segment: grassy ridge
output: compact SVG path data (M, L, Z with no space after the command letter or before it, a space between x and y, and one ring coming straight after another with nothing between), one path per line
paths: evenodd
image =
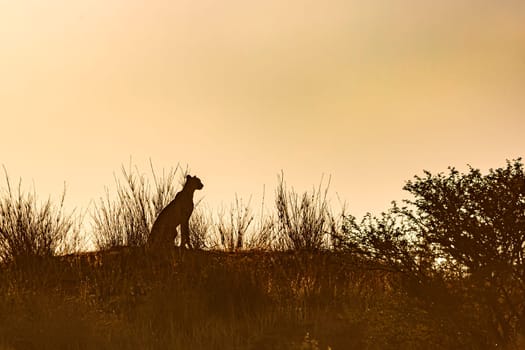
M193 250L179 250L174 247L166 255L146 254L143 247L155 217L174 195L176 169L150 180L138 171L123 170L124 182L117 182L117 197L106 196L94 208L92 234L98 252L81 253L80 219L63 211L62 201L55 207L49 199L41 204L33 194L11 185L6 173L7 187L0 192L0 349L402 349L525 349L525 267L524 263L525 173L520 159L485 175L473 168L463 175L451 167L448 174L417 176L404 187L416 197L377 216L368 213L360 220L346 213L333 214L322 186L302 194L287 186L281 175L275 195L274 210L267 212L263 203L259 217L241 199L217 216L198 205L190 222Z
M28 349L269 349L382 349L389 348L412 349L476 348L474 340L475 324L463 323L458 313L437 313L425 306L414 302L400 275L379 270L371 271L346 253L308 252L256 252L234 253L174 250L170 256L164 258L147 256L139 249L128 248L114 251L45 258L3 268L0 279L0 343L5 348Z

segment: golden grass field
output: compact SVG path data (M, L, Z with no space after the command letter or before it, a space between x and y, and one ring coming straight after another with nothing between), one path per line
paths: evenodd
M415 293L425 292L412 287L401 275L383 270L367 268L349 254L330 252L227 252L174 250L164 257L149 256L140 249L125 248L119 250L35 259L1 268L0 278L0 349L411 349L482 348L482 339L477 339L476 332L483 333L469 315L462 314L453 301L441 299L435 289L427 304L415 298ZM432 305L435 300L442 300L441 305Z

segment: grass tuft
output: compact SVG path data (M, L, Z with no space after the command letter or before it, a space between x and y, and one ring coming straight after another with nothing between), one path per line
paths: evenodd
M54 205L49 197L45 202L39 202L35 192L27 192L22 189L22 183L21 179L14 188L4 167L6 187L0 193L0 261L5 262L14 261L20 263L38 257L43 257L71 251L80 246L80 238L79 234L80 220L71 213L66 213L64 209L65 187L58 205Z

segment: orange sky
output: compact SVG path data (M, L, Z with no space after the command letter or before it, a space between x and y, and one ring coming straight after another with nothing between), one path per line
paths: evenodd
M0 2L0 163L6 166L12 179L21 177L29 187L33 180L40 197L59 193L65 180L68 186L67 205L81 207L104 194L104 187L113 183L113 173L130 158L146 172L150 157L158 168L187 164L206 184L201 194L213 208L222 201L229 205L236 193L246 198L253 193L255 202L266 184L267 197L272 197L278 173L283 169L287 182L301 191L317 184L323 174L332 176L331 190L347 202L349 211L357 215L385 210L391 200L407 197L401 189L405 181L423 170L444 171L449 164L462 167L468 163L483 169L504 165L505 160L525 155L525 1L428 1L414 0L386 1L228 0L219 1L135 0L22 0Z

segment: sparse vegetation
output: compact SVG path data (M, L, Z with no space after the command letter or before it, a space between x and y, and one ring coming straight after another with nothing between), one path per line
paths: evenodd
M112 197L108 190L106 190L106 197L100 199L99 203L95 205L92 216L94 225L93 230L94 242L99 249L108 249L113 247L132 246L141 246L145 244L154 221L158 214L174 197L178 189L178 184L176 180L177 172L181 169L177 167L164 173L159 177L154 170L153 166L150 162L153 181L153 187L150 179L136 168L132 168L131 163L127 170L123 165L121 169L123 180L115 176L116 198Z
M300 196L293 188L288 188L284 180L283 174L281 174L276 192L276 197L275 201L277 216L277 226L279 237L279 243L284 249L305 250L317 250L329 247L329 238L335 233L330 230L334 227L330 224L335 221L329 208L329 204L327 200L328 185L323 189L321 183L317 189L314 188L311 193L305 192Z
M65 213L64 208L65 188L60 198L59 204L55 207L49 197L45 202L40 203L34 191L29 193L22 189L22 180L14 188L4 167L5 181L5 186L0 193L0 262L6 262L13 261L18 263L38 257L50 256L57 252L69 252L80 246L79 234L80 220L72 214Z
M211 235L213 224L213 219L210 214L212 212L201 203L197 203L196 207L193 212L189 222L191 234L190 237L190 244L193 249L200 249L213 248L217 246L212 243Z
M220 238L220 247L229 251L235 251L244 248L247 233L254 219L254 216L251 210L250 201L245 205L243 204L242 200L235 196L235 202L229 210L229 214L226 219L226 212L223 207L218 215L218 221L217 228Z
M123 170L124 181L117 184L117 200L106 198L96 207L93 215L99 248L113 248L90 253L62 254L64 241L75 230L74 217L63 214L62 204L54 207L49 200L39 207L35 196L13 190L9 180L0 200L1 225L0 248L0 348L29 349L314 349L522 349L525 330L525 298L523 257L525 252L525 177L520 159L484 175L474 168L463 174L451 168L448 173L414 178L404 186L415 198L376 216L369 214L360 220L350 215L331 213L325 187L299 195L280 178L276 194L274 211L265 212L264 204L258 216L239 198L218 223L207 207L198 205L191 220L195 250L171 249L167 255L157 256L140 248L157 213L176 194L175 169L158 178L153 171L154 187L137 171ZM21 256L38 256L24 264L17 263Z

